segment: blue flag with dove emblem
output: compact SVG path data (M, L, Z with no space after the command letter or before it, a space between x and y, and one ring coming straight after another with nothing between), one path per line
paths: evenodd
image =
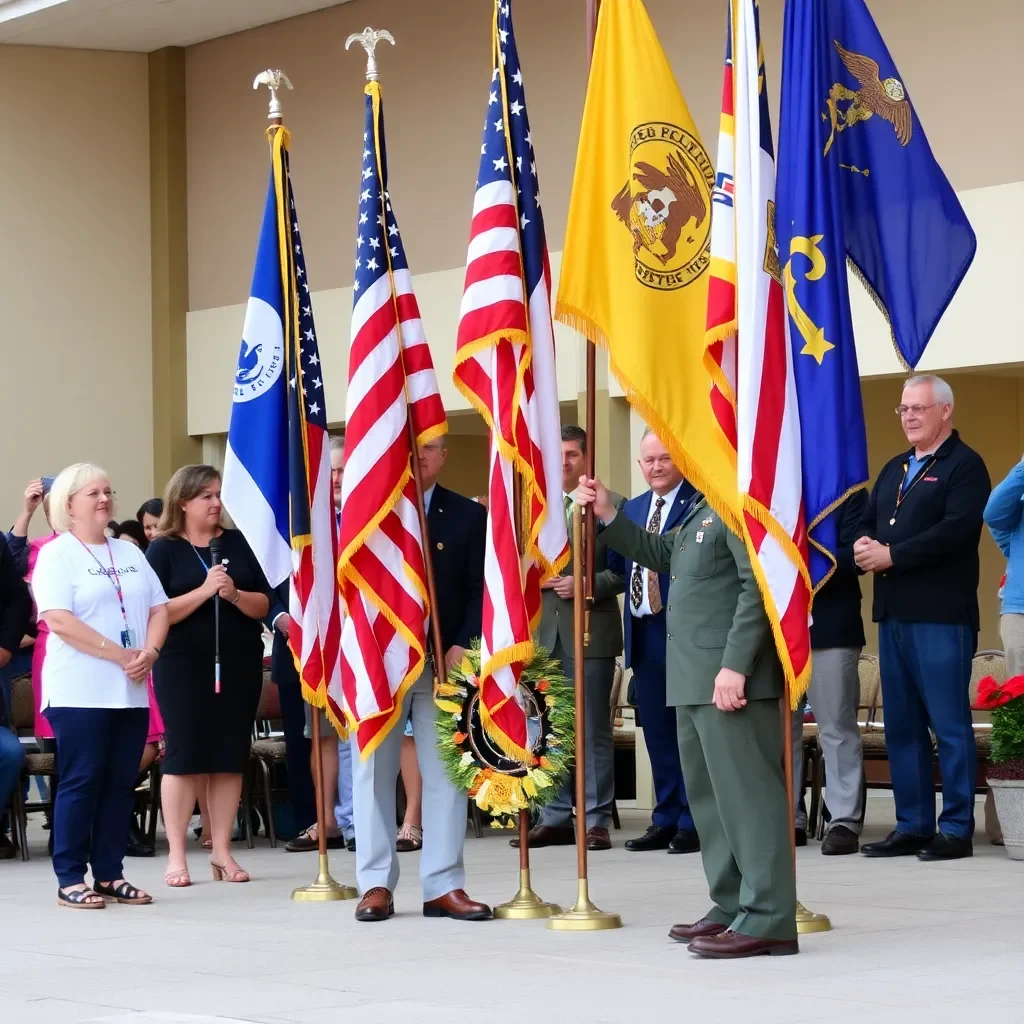
M253 550L271 586L277 586L291 575L292 565L289 515L289 435L285 343L287 319L293 296L285 297L283 267L288 265L288 253L282 251L280 226L295 220L294 203L274 179L286 170L287 153L281 128L277 135L282 144L273 146L273 160L233 389L233 401L223 473L223 500L226 509Z
M787 0L785 12L777 203L778 234L801 424L803 489L809 539L811 579L816 588L826 581L835 566L839 505L868 481L867 445L846 267L848 260L886 316L898 354L908 367L915 365L971 263L976 249L975 235L956 196L932 154L902 80L863 0Z

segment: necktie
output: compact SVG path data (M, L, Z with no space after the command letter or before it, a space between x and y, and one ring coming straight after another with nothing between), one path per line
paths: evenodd
M572 537L572 517L573 499L570 495L566 494L563 499L565 512L565 516L569 534L570 544Z
M635 564L630 586L631 600L635 611L639 611L642 604L646 576L646 589L652 614L658 614L662 609L662 604L658 574ZM662 509L665 503L665 499L659 496L655 503L655 510L647 527L647 531L652 534L660 535L661 531Z

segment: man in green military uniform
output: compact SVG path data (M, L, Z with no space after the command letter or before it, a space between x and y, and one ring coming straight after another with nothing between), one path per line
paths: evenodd
M574 499L583 506L591 504L604 527L600 537L609 547L653 571L671 573L666 615L667 703L676 707L680 756L713 907L701 921L671 928L671 938L688 943L691 951L707 958L727 958L798 953L795 880L782 756L781 698L785 683L769 622L744 542L734 534L702 498L697 500L674 533L662 535L648 533L618 513L601 481L582 478Z

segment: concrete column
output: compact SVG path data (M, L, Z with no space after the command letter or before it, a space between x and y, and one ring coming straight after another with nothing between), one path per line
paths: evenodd
M188 287L185 50L176 46L149 53L149 69L152 303L153 479L154 493L160 494L170 475L182 465L198 462L202 455L202 442L187 435L186 314L188 307Z

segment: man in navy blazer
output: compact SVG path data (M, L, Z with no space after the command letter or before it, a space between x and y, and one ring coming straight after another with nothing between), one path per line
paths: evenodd
M679 756L675 707L666 707L666 627L664 610L669 588L669 577L644 568L608 549L608 568L626 579L623 615L625 666L632 669L638 722L642 729L652 769L656 800L651 824L644 836L626 842L629 851L666 850L670 853L698 852L700 845L688 804ZM668 533L681 522L697 491L688 483L657 436L648 427L641 440L639 465L650 490L626 502L622 510L628 519L652 533Z

